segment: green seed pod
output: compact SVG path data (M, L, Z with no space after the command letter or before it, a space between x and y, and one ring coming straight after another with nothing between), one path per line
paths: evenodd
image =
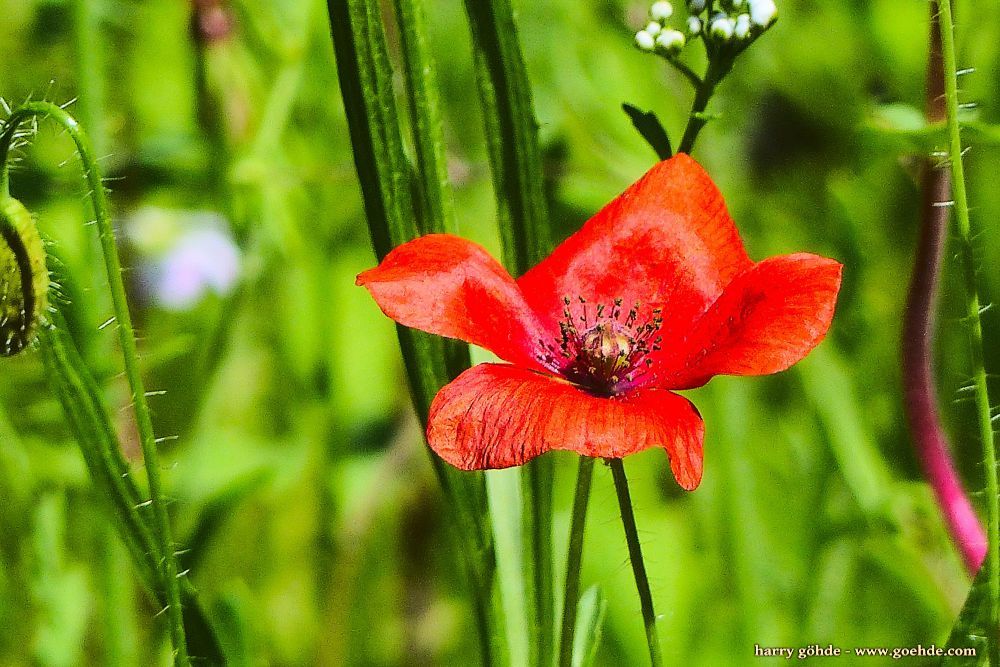
M12 356L22 351L34 341L38 325L47 309L48 301L49 277L43 243L31 215L19 201L9 197L0 197L0 356Z

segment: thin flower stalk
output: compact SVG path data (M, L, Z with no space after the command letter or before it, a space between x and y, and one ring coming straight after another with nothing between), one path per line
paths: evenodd
M609 459L608 463L611 469L620 510L631 564L639 596L650 658L652 667L659 667L662 663L662 655L656 625L656 619L651 592L642 554L625 470L621 459Z
M558 667L570 667L573 663L574 640L579 599L580 576L585 526L595 458L581 456L579 460L576 487L573 504L569 538L563 608L558 659Z

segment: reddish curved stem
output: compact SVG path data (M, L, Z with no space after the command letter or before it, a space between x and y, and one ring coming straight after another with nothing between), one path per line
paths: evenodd
M946 242L950 208L938 204L950 200L950 182L947 165L940 165L928 160L924 167L923 182L922 225L904 320L902 350L905 409L917 453L925 474L934 491L953 538L959 547L970 573L978 570L986 554L987 540L983 527L965 492L951 457L949 443L939 418L933 371L933 346L941 268ZM931 4L931 47L927 86L927 116L932 122L945 119L940 37L937 21L937 2Z

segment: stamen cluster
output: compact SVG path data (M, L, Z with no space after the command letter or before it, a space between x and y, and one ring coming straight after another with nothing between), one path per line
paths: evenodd
M543 350L537 357L547 368L597 395L610 396L635 388L650 371L654 361L647 355L660 349L662 337L657 334L662 325L662 308L653 309L649 320L639 321L640 305L637 301L622 318L622 298L615 298L611 304L599 304L591 311L585 298L581 296L576 301L564 296L563 320L559 322L560 338L556 343L540 339Z

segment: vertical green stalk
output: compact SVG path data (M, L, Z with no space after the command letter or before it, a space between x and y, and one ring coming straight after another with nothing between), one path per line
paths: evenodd
M991 633L989 639L991 664L1000 664L1000 554L1000 485L996 467L997 463L984 358L982 325L980 317L981 310L977 287L976 264L963 163L961 135L958 116L959 110L956 51L951 0L939 0L940 22L949 144L953 199L966 291L966 321L969 336L976 409L979 433L983 449L988 519L987 526L988 548L985 565L988 570Z
M434 74L434 62L428 47L425 15L422 0L393 0L400 33L404 70L407 85L411 130L417 174L421 187L424 231L432 233L455 232L454 207L448 179L445 146L437 84Z
M425 203L438 200L437 213L425 216L426 231L442 231L447 228L448 207L443 188L443 144L433 128L439 124L435 108L428 103L415 111L414 129L421 177L415 184L414 171L404 154L385 33L377 4L363 0L327 0L339 78L369 230L377 257L381 260L394 247L423 233L410 192L423 190ZM499 596L496 592L496 564L483 474L461 473L432 455L431 459L453 515L469 580L484 665L502 661L505 645ZM469 365L467 347L403 327L396 327L417 413L424 420L434 395L449 379ZM409 31L405 47L409 82L418 95L433 96L419 18L417 24L402 28ZM402 3L398 6L410 19L420 8Z
M700 132L709 120L705 113L708 104L714 94L716 87L731 69L733 61L722 56L710 55L709 63L704 77L697 81L695 95L688 121L678 149L678 153L691 153Z
M559 667L571 667L573 660L574 639L579 598L580 575L585 525L593 471L594 458L581 455L579 462L577 483L572 512L565 582L563 611L558 660Z
M652 597L642 555L626 476L622 459L607 459L612 472L615 488L621 512L623 526L634 576L638 591L652 667L659 667L662 663L661 651L656 626L656 617L654 611Z
M526 68L517 38L517 32L509 0L486 2L479 0L466 0L465 4L471 25L477 79L484 109L485 136L487 140L499 216L504 262L514 276L521 275L550 253L551 242L546 201L544 195L541 153L537 137L537 126Z
M82 162L96 218L122 351L126 376L130 385L132 402L146 469L156 537L160 548L162 570L167 600L167 613L176 665L189 665L182 616L176 561L168 513L162 494L159 459L139 363L134 331L129 313L107 197L100 171L86 134L74 119L59 106L46 102L30 102L15 109L7 120L0 138L0 191L7 192L9 184L8 153L17 127L27 119L49 117L61 125L74 141Z
M484 112L484 122L498 210L504 263L513 276L520 276L552 251L546 201L544 196L542 163L530 87L509 0L489 2L466 0L465 4L471 26L476 73ZM523 533L526 537L524 560L526 595L530 602L528 626L533 635L530 639L533 664L550 665L554 651L554 606L551 490L554 477L554 462L548 457L540 457L522 467Z

